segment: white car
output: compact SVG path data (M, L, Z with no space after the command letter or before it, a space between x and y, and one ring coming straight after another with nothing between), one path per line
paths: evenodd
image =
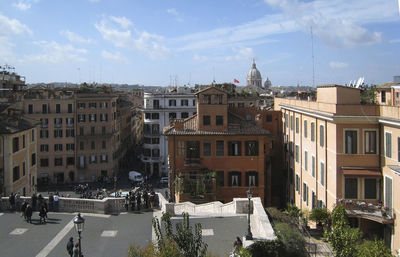
M136 183L139 183L143 181L143 177L141 173L134 171L130 171L129 174L129 180L130 180Z

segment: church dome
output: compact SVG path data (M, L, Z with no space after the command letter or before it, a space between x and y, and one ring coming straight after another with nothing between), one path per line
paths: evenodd
M249 71L247 75L247 86L251 86L262 87L262 79L261 74L257 68L256 69L256 64L254 60L253 61L252 67Z

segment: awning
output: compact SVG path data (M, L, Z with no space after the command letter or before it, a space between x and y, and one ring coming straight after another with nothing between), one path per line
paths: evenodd
M358 169L343 169L343 175L346 176L354 176L371 177L382 177L382 173L378 170L359 169Z

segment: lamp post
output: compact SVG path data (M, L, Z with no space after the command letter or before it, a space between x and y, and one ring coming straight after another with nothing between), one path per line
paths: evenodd
M246 237L245 235L246 240L253 240L253 238L250 225L250 214L251 204L250 206L251 202L250 203L251 199L253 193L250 188L249 189L246 193L247 193L248 201L248 227Z
M75 229L78 233L79 237L79 257L81 257L82 256L81 251L81 232L83 231L84 227L84 222L85 222L84 218L82 218L80 213L78 213L78 215L74 218L73 222L74 222Z

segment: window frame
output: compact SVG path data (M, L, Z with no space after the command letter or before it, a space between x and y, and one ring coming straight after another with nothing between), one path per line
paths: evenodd
M363 148L364 154L377 154L378 138L378 130L374 129L363 129ZM373 152L368 152L366 149L367 138L366 133L371 133L369 132L374 132L375 134L375 148Z
M359 129L353 128L344 128L343 131L343 153L349 155L353 154L357 154L360 152L359 149L359 144L360 140L359 139ZM356 139L356 145L354 148L353 143L354 140L353 137L350 143L351 145L350 149L348 149L348 143L347 138L348 140L346 133L349 132L355 132L356 134L355 141ZM353 152L353 151L355 147L355 152Z
M385 148L385 157L388 158L392 158L392 150L393 146L392 141L392 132L390 131L385 131L385 142L384 140ZM388 148L388 135L390 135L390 148Z

